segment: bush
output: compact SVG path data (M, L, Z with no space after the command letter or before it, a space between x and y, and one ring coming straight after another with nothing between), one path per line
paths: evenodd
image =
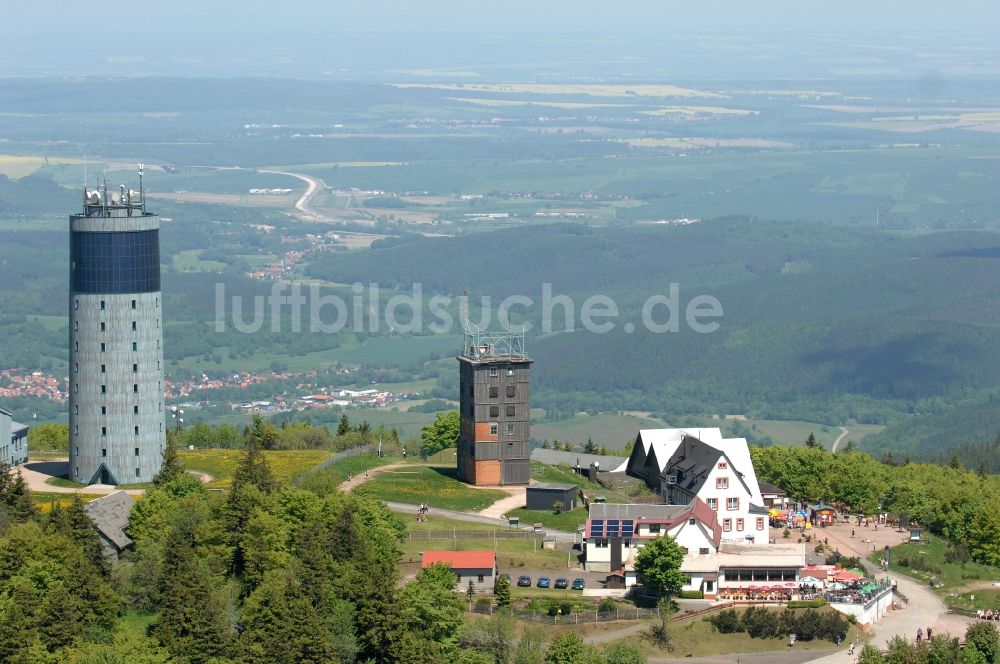
M782 631L778 614L769 610L762 606L751 606L746 609L740 619L740 623L743 631L753 638L772 638L781 635Z
M826 600L824 597L820 597L810 600L792 600L787 603L787 607L790 609L818 608L826 605Z
M742 631L742 627L739 618L735 609L726 609L706 619L708 620L719 633L728 634Z
M573 610L573 604L568 601L563 601L558 605L563 615L570 615Z
M603 598L599 604L597 610L600 612L612 612L616 611L618 607L616 603L613 599L607 598Z
M559 611L559 605L555 602L550 602L547 609L548 616L556 616Z
M679 597L681 599L703 599L704 595L702 591L698 590L685 590L680 592Z

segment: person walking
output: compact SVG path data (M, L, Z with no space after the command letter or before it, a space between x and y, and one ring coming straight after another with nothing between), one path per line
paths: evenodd
M922 628L918 628L916 634L916 641L918 644L922 641L923 632Z

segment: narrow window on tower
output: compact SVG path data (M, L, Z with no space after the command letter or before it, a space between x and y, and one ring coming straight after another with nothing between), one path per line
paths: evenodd
M138 426L134 426L134 435L137 436L139 435L139 428Z
M138 386L137 384L133 384L133 391L134 393L138 393Z
M106 324L105 322L101 322L100 325L100 331L102 332L106 331Z
M137 307L137 302L134 298L132 301L131 299L131 307L134 311Z
M139 456L140 454L140 448L136 447L135 449L134 447L134 454L135 456Z
M137 342L132 342L132 351L137 351Z
M514 433L514 424L512 423L508 423L507 426L507 434L509 435L513 435Z
M105 300L101 300L100 303L100 310L105 310Z
M79 409L78 405L74 405L74 414L79 414Z
M140 477L140 469L138 466L135 470L135 475L137 478Z
M107 427L102 426L101 429L101 433L102 437L106 436L107 434Z
M139 364L135 363L133 365L132 371L133 369L133 373L137 373L138 371L138 365Z
M78 342L74 342L74 349L75 351L79 351L79 344Z
M78 425L74 425L74 435L78 435L79 433L79 427ZM78 451L77 452L78 454Z
M106 406L101 406L101 413L102 415L106 415L107 414L107 410Z
M102 384L101 387L101 394L106 394L106 385Z
M79 329L79 323L78 321L74 321L74 331L78 331Z
M78 309L79 307L79 300L80 299L76 298L74 300L74 309Z
M489 398L493 399L498 398L499 390L497 386L490 386L488 392Z
M493 435L497 435L498 433L498 425L496 424L491 424L490 427L490 434Z
M506 416L509 417L514 417L515 415L516 410L516 406L514 405L507 405L506 408Z
M138 330L137 329L137 325L136 321L132 321L131 324L131 329L134 331Z
M102 342L100 345L100 352L102 352L102 353L106 351L106 343Z
M102 450L102 457L106 457L107 455L107 450L108 449L104 448Z
M102 374L106 373L106 365L102 364L101 367L100 371Z
M79 372L79 365L80 364L76 363L74 365L74 372L77 373Z
M133 408L133 414L138 415L139 413L139 407L138 405L134 405Z

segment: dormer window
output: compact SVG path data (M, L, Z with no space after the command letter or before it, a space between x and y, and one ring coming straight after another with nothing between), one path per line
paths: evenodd
M728 468L728 464L725 462L719 462L717 468L721 470L724 470Z

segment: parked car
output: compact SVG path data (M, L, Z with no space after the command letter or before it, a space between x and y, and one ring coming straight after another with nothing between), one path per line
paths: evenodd
M537 585L538 588L546 588L546 589L550 587L550 579L544 576L538 578Z
M583 590L585 587L585 580L582 578L575 578L572 583L571 589L576 590Z
M517 586L522 587L530 587L532 583L531 576L522 575L518 577Z
M568 582L566 578L557 578L553 586L557 589L566 589L568 586Z

